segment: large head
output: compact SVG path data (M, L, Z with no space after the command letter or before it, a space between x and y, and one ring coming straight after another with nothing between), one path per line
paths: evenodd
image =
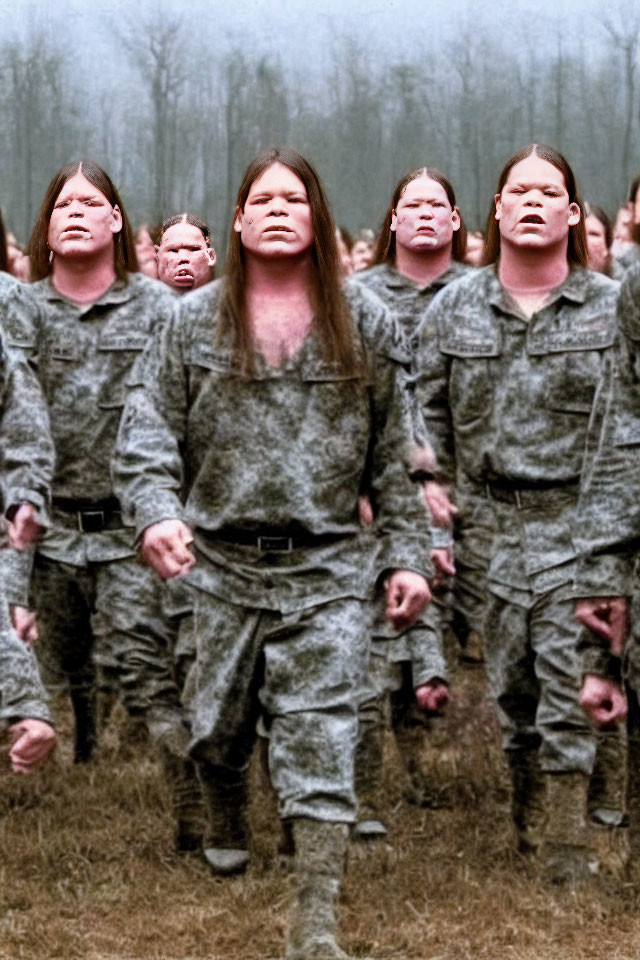
M502 240L520 249L546 251L566 245L567 258L570 263L587 264L587 251L584 221L584 208L571 167L560 153L548 145L533 143L519 150L508 160L501 173L486 225L486 251L485 262L492 263L498 259Z
M271 149L260 154L248 167L238 193L228 255L231 262L244 259L244 251L262 257L296 256L310 252L314 262L322 270L329 264L338 263L335 228L321 181L312 166L295 150L286 147Z
M263 152L248 166L238 192L227 257L224 293L220 309L221 315L233 331L237 359L246 373L252 373L253 339L246 309L246 267L248 259L258 259L264 264L311 265L309 295L315 314L314 326L327 358L349 373L361 368L354 337L353 323L341 288L342 273L334 223L321 180L311 165L292 148L280 147Z
M396 186L379 234L374 262L395 264L397 245L415 253L428 255L432 251L450 247L452 258L461 261L464 257L466 249L466 229L456 203L455 193L449 180L439 171L431 167L423 167L413 171L402 178Z
M212 278L212 271L216 261L216 254L211 242L211 236L207 224L195 215L188 213L183 213L166 219L162 224L159 243L155 248L157 260L157 277L164 283L181 292L186 292L197 288L209 282Z
M116 273L122 279L126 279L126 271L136 271L138 267L131 228L119 195L112 181L103 169L92 161L78 161L66 165L55 175L48 188L31 236L29 250L32 261L33 278L37 280L47 276L52 270L53 259L57 256L64 258L87 259L112 251Z

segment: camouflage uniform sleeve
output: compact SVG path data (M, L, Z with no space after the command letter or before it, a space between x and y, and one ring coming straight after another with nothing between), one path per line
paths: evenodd
M431 538L429 520L417 485L411 481L409 474L411 451L414 440L412 402L407 380L408 353L394 319L380 302L370 299L366 310L374 312L372 410L373 414L370 485L380 546L379 570L409 569L428 577L432 571L430 559Z
M412 381L419 412L435 455L435 474L438 481L444 483L454 483L456 470L453 432L448 393L448 361L438 348L440 320L446 308L446 291L434 299L425 312L416 334L417 346L414 360Z
M122 417L112 466L114 489L121 502L127 518L135 527L138 538L149 525L168 519L183 519L183 507L179 496L183 482L183 466L180 447L185 431L187 377L182 360L182 348L177 315L156 327L150 344L138 363L132 376Z
M29 607L30 584L34 553L34 548L18 551L7 547L0 549L0 581L4 595L10 606L18 606Z
M622 285L618 307L619 335L616 347L607 354L591 420L591 452L587 451L586 463L582 478L577 529L574 542L581 557L576 578L576 596L607 596L630 595L633 591L633 561L640 543L640 376L640 266L628 274Z
M50 487L54 465L54 449L51 437L46 406L38 381L24 359L16 353L8 351L3 338L0 342L0 360L2 367L0 422L0 436L2 444L1 470L2 474L5 514L10 508L26 502L31 503L45 519L50 497Z
M39 675L35 658L29 649L10 631L3 631L0 635L0 721L11 722L28 718L41 720L51 724L51 717L47 703L47 697Z

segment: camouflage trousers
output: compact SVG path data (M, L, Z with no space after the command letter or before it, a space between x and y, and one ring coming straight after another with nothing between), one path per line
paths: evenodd
M281 818L304 817L319 820L350 822L355 821L354 754L357 732L357 707L367 654L369 629L363 602L349 597L290 613L243 607L222 600L203 591L196 591L194 622L197 647L196 658L185 685L184 697L193 732L192 758L237 772L246 769L256 737L256 722L262 712L269 738L268 764Z
M92 563L79 567L36 554L32 582L33 600L38 619L40 638L37 647L37 654L45 676L60 679L68 678L71 686L90 695L95 684L95 663L116 679L125 705L129 713L143 715L152 738L161 742L182 728L182 711L172 674L171 657L171 632L161 604L163 584L153 572L132 558Z
M556 598L557 590L544 594L531 596L531 604L525 607L490 593L486 629L486 655L488 680L499 709L504 749L508 751L539 749L541 769L546 772L564 772L577 771L589 775L593 767L596 748L596 736L579 704L582 668L578 645L583 628L574 618L574 600Z

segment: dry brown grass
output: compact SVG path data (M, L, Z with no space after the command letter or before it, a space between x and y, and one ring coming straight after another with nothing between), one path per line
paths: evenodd
M65 743L51 766L31 780L1 773L0 838L4 854L0 870L0 960L262 960L281 956L293 878L280 870L274 851L277 833L270 801L254 795L252 815L255 837L254 863L245 878L215 880L198 860L174 855L167 802L149 746L120 743L126 732L120 721L110 733L97 760L84 767L72 767ZM450 719L435 735L442 750L433 754L434 776L455 784L453 809L430 811L413 808L403 802L401 768L390 746L385 805L391 830L389 844L352 848L341 910L341 938L354 956L386 960L628 960L640 956L639 881L572 894L547 888L511 850L506 781L492 712L485 699L480 672L462 673Z

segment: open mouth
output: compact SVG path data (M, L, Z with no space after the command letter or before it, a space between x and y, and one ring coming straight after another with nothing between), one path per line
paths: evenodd
M270 232L293 232L287 227L283 225L273 225L265 228L265 233Z
M62 236L70 234L87 234L90 232L82 226L78 225L73 225L66 228L62 231Z
M189 271L183 268L175 273L174 278L174 282L181 285L189 285L193 284L194 280L193 274Z
M544 220L540 215L536 214L529 214L524 217L520 220L520 224L521 223L544 224Z

